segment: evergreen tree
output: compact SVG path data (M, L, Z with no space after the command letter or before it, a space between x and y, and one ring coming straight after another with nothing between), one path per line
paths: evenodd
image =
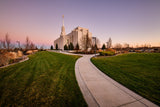
M102 49L102 50L106 49L105 44L103 44Z
M69 50L74 50L74 48L73 43L70 43L69 46Z
M71 50L70 43L68 46L68 50Z
M76 47L76 48L74 49L79 50L79 44L77 42Z
M64 48L64 50L68 50L68 47L65 43Z
M51 45L50 49L53 50L53 45Z
M58 50L58 44L56 44L56 50Z

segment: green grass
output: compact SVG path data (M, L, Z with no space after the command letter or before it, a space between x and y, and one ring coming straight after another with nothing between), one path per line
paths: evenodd
M79 56L74 56L61 54L50 52L39 52L35 54L28 57L30 58L28 61L21 63L5 68L0 69L0 106L35 106L39 107L40 106L68 106L87 106L84 100L77 83L76 80L74 69L75 63Z
M125 54L117 56L109 57L104 57L92 58L91 60L99 69L112 78L125 86L139 94L148 99L159 105L160 105L160 53L136 53L134 54Z

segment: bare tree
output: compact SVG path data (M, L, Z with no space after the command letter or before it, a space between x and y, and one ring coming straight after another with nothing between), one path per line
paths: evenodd
M5 43L8 51L10 49L11 41L9 37L9 36L8 32L5 36Z
M94 40L92 36L92 47L98 46L96 47L99 48L100 48L101 44L100 45L100 41L96 36L96 40L95 38Z
M137 43L135 47L138 48L139 48L139 45Z
M112 46L112 41L110 37L107 43L106 41L107 45L107 48L111 48Z
M30 41L28 35L26 38L26 42L25 46L26 50L28 50L30 46Z
M43 51L44 49L44 45L41 45L40 50Z
M115 44L114 48L118 49L119 51L122 47L123 46L119 43Z
M5 50L6 48L6 44L5 40L2 40L2 45Z
M31 41L30 46L29 48L33 50L34 48L35 50L35 46L33 42L32 43Z
M127 43L126 43L122 46L125 48L129 48L129 44Z
M0 40L0 49L4 48L3 47L3 42L4 41Z
M80 42L81 40L81 45L83 50L86 51L89 49L87 48L91 48L92 44L92 38L90 38L88 32L87 33L87 34L82 36Z

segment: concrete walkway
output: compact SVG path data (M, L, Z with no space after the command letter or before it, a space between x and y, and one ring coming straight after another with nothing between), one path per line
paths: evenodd
M91 63L90 58L94 55L83 55L83 57L79 58L76 63L75 68L76 77L80 88L83 95L89 107L158 107L158 106L147 100L121 85L100 71Z

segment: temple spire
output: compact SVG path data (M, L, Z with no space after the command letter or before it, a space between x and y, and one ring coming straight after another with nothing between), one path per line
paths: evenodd
M62 16L63 24L61 30L61 36L65 36L65 32L64 21L64 15Z
M63 23L63 27L64 25L64 15L62 15Z

